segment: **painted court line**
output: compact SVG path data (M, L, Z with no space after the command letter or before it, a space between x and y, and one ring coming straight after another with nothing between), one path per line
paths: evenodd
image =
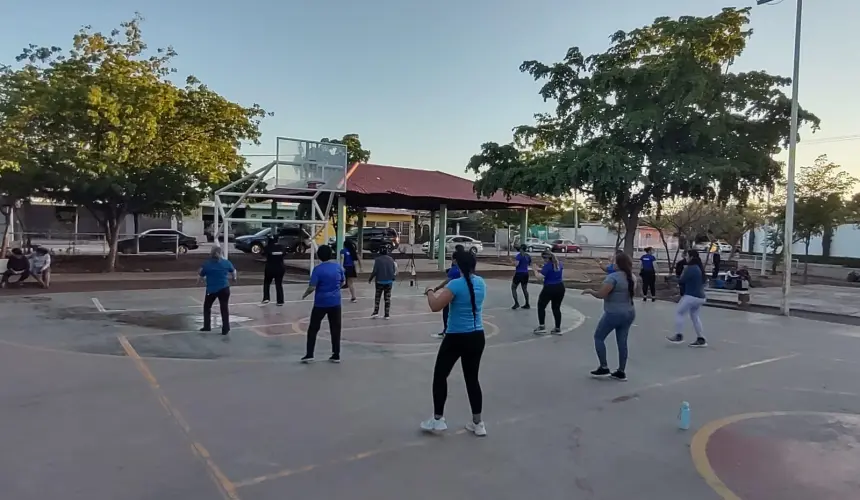
M339 465L358 461L384 454L392 453L412 448L425 446L436 442L441 438L429 435L424 438L405 442L395 446L379 448L337 458L327 462L313 464L291 469L287 469L273 473L239 481L234 484L235 488L240 488L259 484L264 482L296 475L312 471L323 467ZM515 423L535 417L536 413L502 420L489 424L493 426L502 426ZM462 435L469 432L464 428L451 433L455 435Z
M133 360L138 370L147 381L162 406L182 430L186 437L191 443L192 452L204 463L211 478L218 488L224 499L229 500L240 500L235 486L218 467L205 447L193 438L189 424L167 398L155 376L125 336L119 334L118 339L128 357Z
M100 313L104 313L107 311L106 310L98 298L93 297L91 299L94 305Z

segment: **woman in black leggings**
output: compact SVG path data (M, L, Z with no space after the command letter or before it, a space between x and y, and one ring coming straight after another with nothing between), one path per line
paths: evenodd
M544 283L538 299L538 318L539 326L532 332L537 335L542 335L548 333L545 324L546 309L547 305L551 304L555 327L549 332L554 335L562 335L561 328L561 306L566 290L562 279L563 271L563 265L552 252L543 252L544 266L539 270L535 268L535 273L543 277Z
M430 288L425 291L431 311L437 312L449 306L448 327L438 352L434 369L432 388L434 411L434 416L419 424L422 430L435 433L447 430L447 424L444 417L444 409L448 393L447 379L457 361L461 363L472 413L472 420L466 425L466 429L478 436L485 436L487 432L482 417L482 393L478 377L481 359L485 345L485 336L482 320L482 308L486 291L484 280L474 274L476 259L470 252L458 252L454 255L462 276L447 283L444 288L437 292Z

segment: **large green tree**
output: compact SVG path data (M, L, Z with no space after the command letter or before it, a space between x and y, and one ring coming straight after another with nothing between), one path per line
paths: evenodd
M142 37L139 15L106 35L85 27L73 38L70 50L31 45L18 57L19 67L3 66L0 83L0 157L5 160L0 178L11 172L27 180L29 193L85 207L98 219L110 244L109 271L115 267L116 245L126 215L169 211L178 212L198 206L209 186L220 184L246 165L238 150L242 143L259 141L259 121L267 114L257 104L247 107L229 101L189 75L184 86L176 86L170 78L176 71L170 64L176 54L172 48L149 51Z
M790 84L789 79L759 71L735 74L729 69L745 48L752 31L747 29L750 10L728 8L711 17L657 18L653 24L629 32L619 31L611 36L611 47L604 52L585 57L578 47L571 47L562 62L550 64L526 60L519 69L544 82L539 95L556 103L554 113L537 114L535 125L517 127L513 144L485 143L466 168L478 174L476 192L487 196L498 191L536 195L561 195L576 187L613 211L613 218L625 224L625 252L632 253L635 233L642 212L674 198L745 202L750 193L771 187L780 174L780 165L773 157L789 137L790 100L780 89ZM818 118L801 109L800 121L818 127Z

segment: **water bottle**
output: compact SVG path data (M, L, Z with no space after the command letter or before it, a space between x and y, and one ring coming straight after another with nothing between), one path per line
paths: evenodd
M691 411L690 406L688 402L684 401L681 405L678 415L678 427L683 430L688 430L690 426L691 415Z

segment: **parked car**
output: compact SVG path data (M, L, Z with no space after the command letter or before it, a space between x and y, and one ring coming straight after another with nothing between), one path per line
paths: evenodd
M260 229L251 227L250 224L239 222L230 224L230 231L228 234L228 242L234 242L237 237L255 234ZM213 228L213 224L209 223L204 230L204 235L209 243L214 242ZM223 238L223 233L219 235L219 239Z
M395 229L388 227L365 227L363 230L363 250L373 253L378 253L380 248L387 247L390 252L398 248L399 244L399 234ZM354 242L357 246L358 232L358 228L354 228L345 234L345 239ZM329 238L329 246L336 250L336 238Z
M538 252L551 251L553 246L537 238L527 238L526 241L527 252Z
M446 254L453 254L454 250L457 245L462 245L466 250L471 252L476 255L483 251L483 246L482 242L470 237L459 235L447 235L445 241ZM422 243L422 252L429 254L429 242ZM434 244L438 246L438 238Z
M311 246L311 238L307 231L297 226L286 226L278 228L276 233L279 244L283 246L286 252L291 253L305 253ZM257 255L263 252L268 236L273 232L272 228L265 228L252 235L241 236L236 238L234 245L236 249L245 253L249 253Z
M717 250L721 253L731 253L733 247L725 241L720 240L712 243L710 242L704 242L698 243L693 246L694 249L700 252L709 252L712 250Z
M552 245L551 250L556 253L579 253L582 251L581 247L570 240L563 240L559 239L557 240L553 240L551 244Z
M142 232L138 236L139 242L138 244L140 253L160 252L173 253L173 252L186 253L190 250L194 250L200 247L196 239L179 231L170 229L153 229ZM135 253L136 246L134 237L119 240L117 248L119 252L125 254L130 254Z

